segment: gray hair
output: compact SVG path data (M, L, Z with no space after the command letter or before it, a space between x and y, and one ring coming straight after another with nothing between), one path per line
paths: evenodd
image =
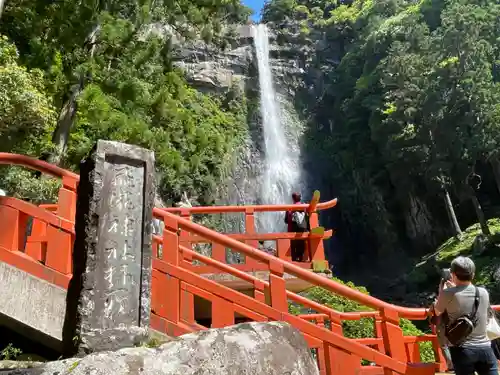
M474 262L468 257L459 256L452 261L450 271L456 275L459 280L464 281L470 281L473 279L476 269Z

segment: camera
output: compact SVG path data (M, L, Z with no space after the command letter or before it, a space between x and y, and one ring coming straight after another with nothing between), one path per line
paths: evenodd
M441 276L444 281L450 281L452 277L451 276L451 272L450 268L445 268L447 269L442 269L441 274Z

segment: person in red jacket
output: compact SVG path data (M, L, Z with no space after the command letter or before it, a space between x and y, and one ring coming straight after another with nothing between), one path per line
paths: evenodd
M305 225L305 214L299 211L288 211L285 214L285 222L288 226L288 232L303 232L307 230L307 228ZM291 240L291 253L292 261L300 262L303 261L303 257L305 250L305 241L301 240ZM301 204L301 194L295 191L292 195L292 199L295 204ZM297 212L300 220L301 217L303 222L297 222L297 214L293 215L296 212Z

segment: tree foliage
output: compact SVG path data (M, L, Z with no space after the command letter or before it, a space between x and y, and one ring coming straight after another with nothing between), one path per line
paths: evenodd
M18 150L23 151L27 149L32 152L37 150L33 146L50 131L54 124L55 118L55 111L50 97L46 92L43 83L43 71L36 69L29 71L19 63L18 52L15 46L4 36L0 36L0 137L2 141L0 145L0 151Z
M480 214L482 209L475 197L478 192L467 185L468 178L475 173L478 163L489 163L499 144L500 76L499 72L500 6L495 0L422 0L415 2L400 0L359 0L347 1L271 0L264 8L263 18L280 26L281 40L286 40L287 30L297 30L283 25L297 24L308 45L313 45L308 66L309 84L304 85L297 101L309 123L305 141L312 160L323 159L322 168L315 172L315 180L326 180L333 189L332 193L340 198L339 236L349 237L348 246L354 265L367 250L367 260L393 253L410 245L418 252L426 252L453 233L445 209L447 193L455 203L447 211L459 208L466 214L457 214L463 226L478 220L467 212ZM499 180L493 190L500 190Z
M176 201L184 191L195 201L208 204L212 202L212 197L245 133L246 100L237 87L220 95L200 93L188 85L182 72L173 66L174 49L172 39L204 38L207 43L220 43L226 36L223 26L229 22L244 22L250 11L237 0L211 1L122 1L106 0L45 2L37 0L23 0L6 2L0 30L4 35L0 42L0 110L2 120L0 130L3 150L45 157L73 170L78 170L79 163L98 139L109 139L139 145L155 151L160 195L167 201ZM8 186L12 191L23 190L22 186Z

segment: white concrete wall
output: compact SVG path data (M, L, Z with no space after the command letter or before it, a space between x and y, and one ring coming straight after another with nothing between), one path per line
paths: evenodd
M62 341L62 330L64 321L66 305L66 290L31 275L23 271L2 262L0 262L0 313L35 330L43 333L59 341Z

